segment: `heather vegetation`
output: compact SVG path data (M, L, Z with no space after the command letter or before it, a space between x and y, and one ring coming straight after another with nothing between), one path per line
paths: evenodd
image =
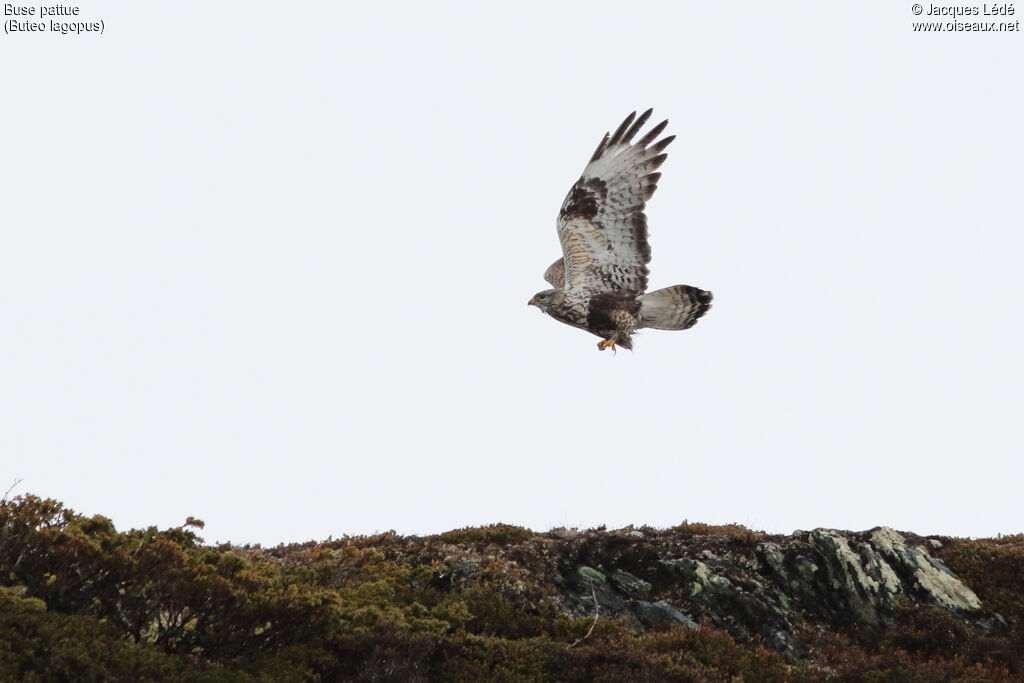
M686 524L667 530L645 529L535 532L508 525L461 529L430 537L402 537L393 533L271 548L205 545L199 537L203 523L191 519L180 528L118 531L107 518L78 516L56 501L24 496L0 502L0 680L367 681L459 680L464 681L820 681L1024 680L1024 536L982 540L937 539L934 554L976 594L984 608L970 614L915 598L909 589L872 625L860 623L831 603L816 609L811 591L792 587L792 598L765 597L763 582L731 568L745 566L770 576L766 551L780 567L803 566L784 540L741 528ZM766 604L786 635L771 643L758 628Z

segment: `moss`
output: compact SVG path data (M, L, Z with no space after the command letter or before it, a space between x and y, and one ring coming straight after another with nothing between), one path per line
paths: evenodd
M437 535L436 538L446 543L462 545L474 544L487 545L510 545L524 541L533 536L533 532L521 527L504 524L493 524L482 527L468 527L450 531Z

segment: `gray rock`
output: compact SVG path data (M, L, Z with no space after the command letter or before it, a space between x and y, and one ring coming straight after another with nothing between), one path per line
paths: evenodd
M814 530L808 537L811 544L817 550L828 579L828 587L834 594L832 602L838 605L841 611L852 614L856 621L873 625L882 624L882 612L892 606L894 596L900 589L900 583L890 567L867 547L858 548L861 552L855 551L844 537L836 532L825 530Z
M981 609L981 602L973 591L965 585L940 561L930 556L922 546L912 546L907 543L905 538L889 527L881 527L872 533L870 542L881 554L899 567L904 574L909 574L913 583L910 591L922 593L933 603L948 609L968 612Z
M607 576L601 571L588 566L580 566L570 578L570 580L582 586L586 586L592 583L603 583L607 581Z
M609 578L612 584L622 593L630 597L638 599L645 599L649 596L651 588L651 584L627 572L619 570L615 570L610 573Z
M612 565L578 566L567 575L566 609L576 615L593 614L596 599L600 617L621 619L638 630L661 625L707 623L743 640L757 636L793 661L807 652L800 634L823 623L843 627L888 628L899 616L899 606L923 603L946 609L963 621L993 633L1007 631L1006 621L1000 615L982 611L978 596L928 551L935 545L884 527L865 532L849 532L824 529L765 538L755 545L727 537L685 538L664 546L661 555L650 557L651 543L657 541L657 533L648 531L634 556L619 540L614 552L601 560L624 558L633 568L642 558L649 563L644 571L654 584ZM652 593L664 599L651 601Z
M633 607L634 614L643 625L648 627L681 624L695 630L698 628L698 624L663 599L653 603L641 600L637 600Z
M616 614L622 611L625 605L624 601L607 581L606 575L599 570L586 566L580 566L569 576L569 584L577 591L576 602L584 610L593 607L593 601L596 597L598 605L605 610Z

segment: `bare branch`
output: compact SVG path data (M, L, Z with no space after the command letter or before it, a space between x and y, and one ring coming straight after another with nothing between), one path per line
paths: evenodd
M583 641L591 635L599 619L599 604L596 595L596 590L592 581L589 581L592 592L592 598L594 602L595 610L594 620L586 634L582 637L578 639L568 646L569 650Z
M18 477L9 488L5 492L0 500L0 502L7 502L9 494L24 480Z

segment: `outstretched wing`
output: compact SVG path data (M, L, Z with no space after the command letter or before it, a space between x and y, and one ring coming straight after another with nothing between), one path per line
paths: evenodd
M646 290L650 252L644 206L653 193L661 174L656 171L668 156L663 151L676 136L669 136L651 145L668 124L667 120L660 123L634 144L632 140L654 111L650 109L638 117L632 112L612 135L606 134L579 179L571 189L562 206L557 223L559 237L563 252L566 289L639 295Z

